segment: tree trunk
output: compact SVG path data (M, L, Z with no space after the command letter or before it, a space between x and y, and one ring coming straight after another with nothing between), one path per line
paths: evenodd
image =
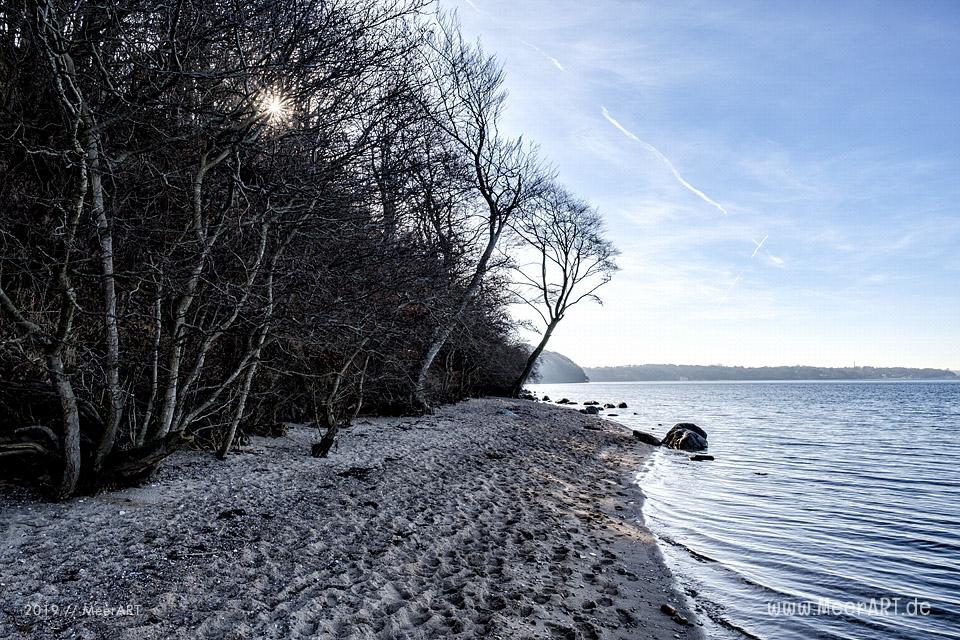
M152 420L159 382L159 366L162 331L162 287L158 285L154 308L154 334L152 356L150 393L144 417L136 435L135 446L144 446Z
M429 405L426 395L426 385L429 372L435 359L453 332L460 318L478 292L484 276L487 270L487 266L499 240L501 230L491 234L484 252L479 261L470 282L456 311L445 324L438 327L433 339L422 361L416 380L413 398L416 408L423 410L429 410Z
M117 321L117 305L113 253L113 236L106 216L98 140L92 132L88 137L86 150L93 217L96 225L100 251L103 301L104 337L106 349L106 375L109 410L104 432L95 452L93 460L93 470L95 474L101 470L105 459L113 449L122 414L123 402L119 379L119 339Z
M324 435L318 443L313 445L311 452L311 456L319 458L326 458L335 441L336 434L338 433L338 425L334 424L328 424Z
M65 373L62 358L59 353L53 353L47 356L47 363L50 373L51 382L56 390L60 405L64 430L62 443L63 465L63 476L55 494L58 499L65 499L74 493L79 479L81 463L80 440L80 420L77 400L71 382Z
M537 346L529 356L522 373L518 378L514 385L511 393L512 397L518 397L532 372L537 360L545 348L555 328L559 322L559 318L555 318L548 326L543 335L541 340Z
M369 363L370 355L368 354L365 358L363 367L360 374L360 378L358 383L357 398L356 404L350 418L351 422L355 421L360 412L363 404L364 385L367 369Z
M234 441L239 424L242 419L248 397L259 362L258 355L249 366L244 379L234 415L229 426L228 431L217 453L217 458L221 460L226 459Z
M184 291L179 297L174 305L173 324L171 331L172 343L167 366L167 382L155 437L164 438L170 431L175 421L175 415L180 405L179 400L180 371L184 349L187 338L186 334L187 316L196 296L198 286L208 258L214 245L218 240L221 229L211 233L203 218L203 185L206 174L226 158L230 149L223 151L210 161L206 152L201 155L200 164L194 176L192 188L193 230L200 249L190 275L185 284Z

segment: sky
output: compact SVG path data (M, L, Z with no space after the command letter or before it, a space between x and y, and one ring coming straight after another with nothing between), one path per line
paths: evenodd
M442 6L456 9L465 32L505 66L510 97L502 131L536 142L565 185L600 208L620 253L621 272L601 292L605 304L577 307L563 320L548 346L587 366L657 363L745 365L908 366L960 369L960 2L856 1L757 2L466 0L448 0Z

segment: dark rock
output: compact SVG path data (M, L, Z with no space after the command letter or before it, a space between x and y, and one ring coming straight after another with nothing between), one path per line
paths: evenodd
M593 415L597 415L600 413L600 409L596 406L590 405L579 411L584 414Z
M556 401L556 404L570 404L570 400L566 398L559 399L561 400Z
M644 432L635 430L631 433L633 433L634 438L646 444L654 446L662 446L662 441L651 434Z
M702 454L696 454L688 457L690 461L711 461L715 460L714 456L710 455Z
M695 432L701 436L705 439L707 438L707 433L701 428L695 424L691 423L676 423L673 428L680 428Z
M607 417L617 417L618 415L619 414L609 413L608 412Z
M541 398L543 402L547 402L551 401L549 396L545 395Z
M596 401L587 401L583 403L585 406L592 405L599 405L600 403Z
M617 407L617 408L621 409L625 409L629 407L628 406L626 402L620 402Z
M662 442L664 446L676 449L690 451L699 451L707 448L707 435L705 431L696 425L691 423L678 423L668 431Z
M609 409L616 408L614 404L610 403L606 403L602 406L606 409Z

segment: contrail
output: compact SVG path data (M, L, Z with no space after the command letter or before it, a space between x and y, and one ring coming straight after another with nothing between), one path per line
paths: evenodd
M566 72L564 66L555 58L546 53L546 52L537 46L529 42L524 40L520 40L521 43L528 47L532 49L547 59L558 69L563 72Z
M471 0L465 0L466 3L477 12L481 12L480 10L475 3Z
M751 256L751 258L755 257L762 247L764 243L765 243L769 236L767 234L759 243L753 239L753 241L756 246Z
M602 113L606 120L620 131L626 136L642 145L651 151L668 167L676 179L681 185L707 203L716 208L725 215L728 215L727 209L685 180L670 160L655 147L639 138L612 117L606 108L602 106Z

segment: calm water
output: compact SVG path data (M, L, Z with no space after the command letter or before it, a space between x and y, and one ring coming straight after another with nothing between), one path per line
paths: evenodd
M627 402L630 409L610 411L621 424L663 435L675 422L692 421L707 429L713 462L691 462L684 453L660 448L639 475L647 499L643 511L666 557L708 622L711 637L754 637L773 640L822 638L885 639L960 638L960 382L689 383L596 383L576 385L534 385L538 393L576 401Z

